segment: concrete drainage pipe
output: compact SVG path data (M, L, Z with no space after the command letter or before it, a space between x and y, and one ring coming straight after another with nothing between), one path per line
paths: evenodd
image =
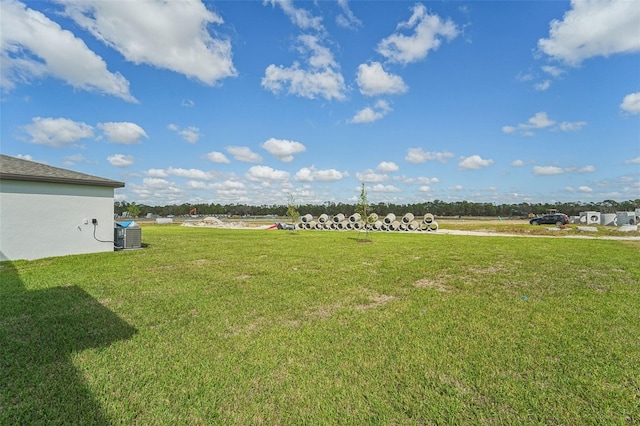
M409 224L410 222L414 220L414 215L411 213L406 213L402 218L402 222L405 224Z
M391 213L390 213L384 218L383 222L388 225L389 225L396 220L396 218L395 214Z
M336 223L340 223L345 220L345 218L344 214L340 213L334 216L333 217L333 222Z
M328 215L326 214L321 214L318 218L318 222L323 224L327 222L328 220Z
M314 217L310 214L306 214L301 217L301 221L305 223L311 222L313 218Z
M424 223L428 224L433 222L434 220L434 215L430 213L428 213L424 215L424 220L423 218Z
M359 213L355 213L350 216L349 217L349 222L354 223L355 223L361 220L361 216Z

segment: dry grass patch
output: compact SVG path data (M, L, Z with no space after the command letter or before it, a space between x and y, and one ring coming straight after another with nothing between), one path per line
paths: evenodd
M315 309L305 311L305 317L313 319L326 319L330 317L330 316L343 307L339 304L332 304L328 305L323 305L313 308Z
M370 297L371 303L365 304L355 305L354 309L359 311L363 311L376 308L384 305L396 298L395 296L382 294L378 294Z
M425 277L417 281L412 285L417 288L427 288L436 290L442 292L448 292L452 289L444 284L443 284L442 280L437 279L433 279Z

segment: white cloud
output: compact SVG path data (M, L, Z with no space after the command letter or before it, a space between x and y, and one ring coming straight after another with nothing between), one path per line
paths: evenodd
M214 171L205 171L198 169L187 169L170 167L166 169L150 169L146 171L146 175L152 178L165 178L169 176L176 176L178 177L196 180L213 180L219 177L222 173Z
M275 157L284 162L291 162L293 159L293 155L305 151L306 147L300 142L271 138L262 144L263 148Z
M592 173L596 171L596 167L592 165L588 165L583 167L563 167L565 168L554 166L534 166L533 171L534 175L542 176L555 175L567 173L573 173L577 174Z
M384 173L394 172L399 170L399 166L396 163L383 161L384 162L379 163L377 167L376 168L377 171Z
M141 143L141 138L148 138L148 136L142 127L134 123L128 122L109 122L105 123L98 123L97 127L103 131L111 142L121 144L134 144Z
M511 166L516 167L522 167L524 164L525 163L521 160L514 160L511 164Z
M200 136L199 132L199 128L192 126L190 126L185 129L180 130L179 133L183 138L183 139L189 143L193 144L197 142L199 140Z
M551 85L551 81L549 80L545 80L544 82L538 83L534 85L535 90L541 91L545 91L548 90Z
M82 122L76 122L72 120L64 118L48 118L36 117L32 119L32 124L24 126L24 130L31 136L30 142L37 144L59 148L79 141L83 139L93 137L93 128Z
M365 107L365 108L357 112L355 116L351 119L350 123L367 123L374 122L382 118L384 115L383 113L374 111L371 107Z
M559 167L553 166L535 166L534 165L533 170L534 175L555 175L564 173L565 171L564 169Z
M440 182L439 178L435 177L431 178L425 177L419 177L415 180L419 183L430 185L431 184L436 184Z
M431 192L432 190L432 188L431 187L427 185L423 185L418 188L418 191L423 192Z
M193 100L189 99L184 99L181 104L181 106L190 108L195 106L195 102Z
M240 190L245 188L245 184L243 182L235 180L226 180L222 182L217 182L212 184L212 187L217 189L220 190Z
M301 169L295 174L294 179L301 182L331 182L340 180L348 176L348 172L341 172L335 169L331 169L319 170L313 166L308 168L306 167Z
M262 157L258 154L253 152L250 148L246 147L236 146L230 146L226 148L227 152L233 156L235 160L246 162L250 162L257 163L262 162Z
M555 122L553 120L549 119L546 112L538 112L532 117L528 119L528 124L534 128L539 129L548 127L552 126Z
M342 9L342 13L336 17L336 23L341 27L349 29L356 29L362 26L362 22L357 18L349 8L347 0L338 0L338 6Z
M212 184L208 184L205 182L193 180L188 180L185 185L189 189L193 189L197 190L210 189Z
M542 71L552 76L553 77L557 78L559 77L566 72L565 70L561 68L556 66L547 65L541 67Z
M593 192L593 189L588 186L579 186L578 189L578 191L586 193L589 193Z
M370 169L368 169L363 172L357 172L356 177L360 182L369 183L380 182L388 180L388 175L381 173L377 173Z
M163 169L150 169L146 171L147 175L154 178L164 178L169 176L169 174Z
M180 177L192 179L205 180L213 180L218 176L218 172L208 172L198 169L190 169L176 168L170 167L166 170L166 174Z
M580 168L576 168L575 171L576 173L591 173L596 171L596 170L595 166L591 165L588 165ZM574 171L573 169L568 170L570 171Z
M312 29L320 31L323 30L322 21L322 17L318 17L314 16L307 10L294 7L292 0L265 0L264 4L270 3L273 6L279 6L290 19L293 24L303 30Z
M174 124L169 124L167 129L177 132L185 141L189 143L194 144L199 140L200 136L200 129L194 126L190 126L184 129Z
M423 163L430 160L436 160L442 163L446 163L447 160L454 157L454 154L450 152L431 152L425 151L421 148L409 148L407 156L405 158L406 161L412 163Z
M40 12L30 9L19 1L0 1L0 57L1 69L0 86L7 91L12 89L21 83L27 83L35 79L51 76L62 80L74 88L114 96L129 102L138 102L129 92L129 83L121 74L109 72L104 60L87 47L83 40L76 38L69 30L64 30L56 23Z
M569 65L576 66L586 59L597 56L607 57L619 53L630 53L640 51L640 38L638 34L638 24L640 20L640 9L636 1L622 0L571 0L571 10L567 11L562 20L553 20L550 24L549 38L538 40L538 47L541 51L550 56Z
M408 92L408 87L400 76L387 73L379 62L373 62L369 64L362 64L358 66L357 81L361 94L368 96L376 96L388 94L400 94Z
M107 159L111 165L115 166L116 167L126 167L130 166L134 164L134 158L135 157L121 154L116 154L111 156L107 157Z
M353 124L374 122L382 118L392 111L392 109L386 101L382 100L378 100L373 107L366 107L358 112L350 121Z
M640 157L636 157L636 158L628 160L625 161L625 164L640 164Z
M367 188L367 190L371 192L382 193L387 193L400 192L402 191L398 188L392 185L389 185L377 184Z
M170 184L167 180L158 178L144 178L143 180L143 184L145 187L159 189L163 189Z
M459 192L463 190L465 188L461 185L457 185L455 186L447 188L450 189L448 190Z
M289 173L285 171L272 169L271 167L265 166L252 166L245 175L246 178L251 181L263 182L266 181L286 181L289 177Z
M468 157L462 158L458 165L461 169L468 170L477 170L491 165L495 162L491 159L483 159L478 155L473 155Z
M443 38L450 41L456 37L459 33L454 23L450 20L443 20L436 14L430 15L423 4L418 3L413 6L412 15L408 21L399 23L396 30L408 29L414 32L410 35L405 35L397 32L382 40L377 47L377 51L391 62L406 64L418 61L424 59L430 50L438 50Z
M223 19L199 1L183 2L140 0L127 3L126 8L118 1L58 0L65 5L65 13L79 25L99 40L121 53L125 59L135 64L146 64L173 71L198 80L208 85L212 85L223 79L237 74L232 62L231 44L229 40L211 38L208 26L223 24Z
M204 157L215 163L230 163L230 161L223 153L215 151L212 151L212 152L205 154Z
M311 99L322 97L328 100L336 99L340 100L345 99L346 86L338 65L335 61L331 52L325 47L320 45L318 37L306 34L298 37L300 54L307 55L308 69L303 69L297 61L290 67L277 66L271 63L265 70L265 75L262 79L261 86L275 94L285 91L289 94Z
M631 114L640 114L640 92L636 92L627 95L623 98L623 102L620 104L620 108L624 111Z
M96 164L96 162L90 161L83 155L81 154L76 154L74 155L66 156L62 164L67 167L71 167L79 163Z
M559 129L566 132L573 131L577 131L581 129L587 124L585 121L581 121L577 122L563 122L558 125Z
M518 133L525 136L530 136L534 135L534 130L542 129L559 130L567 132L572 131L578 131L588 124L584 121L572 122L562 122L556 125L555 121L549 118L546 112L538 112L528 119L527 123L521 123L516 126L506 125L502 127L502 130L505 134Z
M131 192L136 195L136 199L144 200L146 203L155 204L166 204L179 203L184 193L185 192L174 183L161 178L144 178L141 186L133 183L129 185Z

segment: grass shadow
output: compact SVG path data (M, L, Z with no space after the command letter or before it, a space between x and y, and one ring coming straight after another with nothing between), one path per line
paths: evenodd
M92 395L81 374L71 362L70 354L91 348L103 348L117 341L128 339L136 333L135 329L98 302L81 288L73 285L30 291L25 289L18 272L10 262L1 262L0 267L0 424L110 424L102 408Z

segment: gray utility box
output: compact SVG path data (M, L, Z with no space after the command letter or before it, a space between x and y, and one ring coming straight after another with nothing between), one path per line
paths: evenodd
M122 249L132 249L141 248L141 228L133 221L128 222L115 223L114 230L114 245L117 250Z

